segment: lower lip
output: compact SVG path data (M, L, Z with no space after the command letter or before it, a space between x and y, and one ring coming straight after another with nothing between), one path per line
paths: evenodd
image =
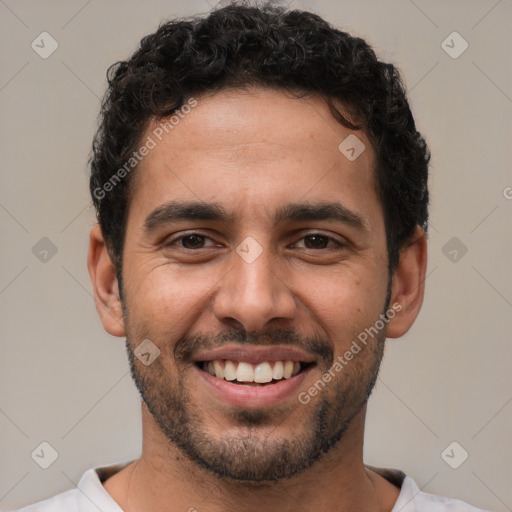
M298 389L313 367L311 365L296 375L288 379L283 379L273 384L269 384L260 386L246 386L234 384L229 381L215 377L195 366L194 368L207 385L210 390L222 401L239 408L248 408L252 409L270 407L279 405L286 400L298 396Z

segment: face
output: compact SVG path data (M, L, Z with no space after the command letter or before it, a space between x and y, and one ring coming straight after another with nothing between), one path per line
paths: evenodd
M247 92L226 91L197 98L197 104L160 142L152 133L158 124L150 125L143 140L149 135L158 143L138 166L127 222L123 274L123 319L132 374L155 423L171 443L181 448L190 459L219 476L250 482L286 478L307 468L338 443L352 420L364 405L376 379L384 345L385 328L367 339L349 361L345 355L359 335L379 322L388 306L387 254L383 213L375 190L374 155L365 133L349 131L336 122L321 98L292 99L281 92L257 89ZM356 160L349 160L337 146L353 132L366 147ZM144 339L161 354L147 366L133 355ZM265 383L239 383L258 374ZM294 376L282 379L278 361ZM336 361L345 361L341 370L334 370ZM316 384L318 392L308 392Z

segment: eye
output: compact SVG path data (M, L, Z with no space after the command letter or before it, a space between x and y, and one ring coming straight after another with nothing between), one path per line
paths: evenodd
M196 249L204 247L206 237L201 235L193 234L192 235L188 235L180 238L182 246L188 249Z
M326 249L334 247L342 247L343 244L331 237L318 233L307 235L300 239L295 245L301 248L311 249L316 250Z
M200 249L210 247L214 245L213 241L207 236L195 233L180 236L169 241L166 245L167 247L172 246L176 246L191 250Z

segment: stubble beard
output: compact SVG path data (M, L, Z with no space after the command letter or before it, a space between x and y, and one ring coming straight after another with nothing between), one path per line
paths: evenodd
M352 420L366 403L374 387L382 358L385 340L385 331L381 331L372 342L362 349L369 352L363 365L356 360L351 361L309 404L291 404L290 413L297 407L303 408L302 421L296 432L271 435L280 428L275 419L282 416L269 409L233 409L230 420L236 428L228 430L220 428L212 434L219 422L214 417L215 411L208 411L208 404L195 404L187 390L186 380L192 372L178 371L174 379L170 377L158 357L149 367L142 366L134 355L134 347L127 337L126 344L132 377L143 399L155 421L170 443L180 448L189 460L220 478L246 483L275 481L291 477L308 469L341 440ZM333 353L330 362L325 362L322 374L332 366L334 359Z

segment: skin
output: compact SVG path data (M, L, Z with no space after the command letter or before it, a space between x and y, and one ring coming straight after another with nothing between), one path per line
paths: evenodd
M301 505L304 510L392 510L400 490L363 465L363 443L367 393L371 390L382 355L384 337L398 338L407 332L419 312L423 298L427 248L425 233L418 227L410 244L401 251L400 265L392 277L389 304L400 304L402 309L371 342L307 405L300 404L295 394L289 401L264 408L238 410L215 398L199 377L190 357L200 345L191 345L191 336L219 347L223 333L252 333L245 341L257 344L281 329L293 334L293 343L315 356L317 361L298 391L307 391L365 328L372 326L385 310L389 280L384 218L374 185L375 154L364 131L351 132L335 121L321 97L294 99L277 90L255 89L243 91L225 91L197 98L198 104L139 164L128 216L123 261L123 305L116 276L99 225L91 229L88 265L94 289L97 308L107 333L127 339L129 354L147 337L160 349L160 356L147 368L130 354L132 373L147 394L154 413L142 403L143 445L141 458L104 482L104 487L125 511L236 510L247 512L289 512ZM189 201L218 204L233 215L230 221L182 221L165 224L149 234L143 229L146 216L168 201ZM364 230L337 220L275 221L276 210L291 203L315 203L338 202L363 220ZM304 461L309 448L314 452L314 426L319 425L320 410L327 412L323 430L336 442L308 466ZM337 147L352 132L365 144L366 149L355 161L349 161ZM246 263L235 250L248 235L254 238L263 250L254 262ZM186 250L177 238L189 234L191 229L206 237L204 246ZM267 480L285 452L291 460L277 479ZM171 405L181 406L189 422L181 433ZM327 245L312 245L311 234L332 237ZM311 352L310 337L320 340L324 356ZM251 480L232 477L246 473L249 466L260 472ZM185 358L176 358L176 349L186 347ZM191 450L200 439L202 443L195 458ZM228 450L228 459L219 457L221 447ZM229 471L230 477L219 475L218 469ZM152 123L143 139L158 125ZM186 435L190 446L180 445Z

